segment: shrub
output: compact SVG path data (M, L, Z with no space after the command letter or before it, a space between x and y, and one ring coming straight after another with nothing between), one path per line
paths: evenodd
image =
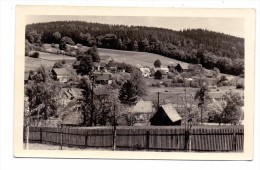
M184 81L182 77L177 77L177 83L183 83Z
M244 89L244 83L240 82L242 83L237 83L236 88L237 89Z
M173 77L175 78L172 78L172 83L177 83L177 78Z
M166 81L162 83L164 84L163 85L166 87L172 87L172 83L170 81Z
M169 80L170 79L173 79L175 75L173 73L169 72L167 76Z
M63 64L67 63L66 62L64 59L60 62Z
M197 82L192 81L190 84L190 87L197 88L199 88L199 83Z
M174 86L177 87L183 87L184 84L182 83L174 83Z
M29 57L35 58L39 58L39 52L35 51L30 51L28 54Z

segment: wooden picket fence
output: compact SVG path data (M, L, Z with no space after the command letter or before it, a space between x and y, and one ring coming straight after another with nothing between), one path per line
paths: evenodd
M63 129L51 127L29 127L29 143L35 143L52 144L56 145L83 148L103 148L112 149L114 147L119 150L140 150L163 151L186 151L209 152L215 151L218 152L229 152L227 151L239 152L243 151L244 139L244 131L243 126L237 127L236 126L216 127L209 128L205 126L205 127L192 128L190 132L181 127L117 127L116 133L113 133L112 127L94 128L68 128L64 127ZM24 141L26 141L26 134L24 130Z

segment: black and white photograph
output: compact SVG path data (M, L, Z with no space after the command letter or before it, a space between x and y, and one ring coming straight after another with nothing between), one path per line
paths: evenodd
M20 134L14 144L29 156L30 151L36 154L58 151L58 155L68 152L72 153L78 151L85 153L91 153L96 151L109 154L122 153L132 158L134 154L145 154L144 158L159 159L151 155L165 154L173 159L169 154L182 155L184 160L190 154L204 154L204 159L212 154L223 154L227 160L230 153L230 159L250 159L250 156L242 157L246 153L251 153L252 145L250 132L253 124L253 111L248 107L253 106L253 94L250 85L253 81L253 67L254 51L252 35L250 24L254 13L250 10L209 9L204 11L183 9L177 11L177 16L172 9L162 9L167 15L160 15L157 9L147 10L147 15L137 15L143 10L127 8L125 13L138 12L133 15L119 15L124 9L97 9L101 11L99 15L86 11L82 13L76 11L84 11L75 7L70 14L60 8L56 12L63 10L62 16L53 12L47 13L25 14L16 34L19 38L16 43L20 50L16 50L16 58L20 65L16 70L16 84L15 99L19 104L19 109L15 110L16 119L13 128ZM18 24L23 6L19 6L16 16ZM31 8L25 6L24 11ZM55 11L55 6L49 10ZM200 159L196 156L191 159Z

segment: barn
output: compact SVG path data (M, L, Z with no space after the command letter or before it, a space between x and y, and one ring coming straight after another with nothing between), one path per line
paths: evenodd
M53 68L52 71L52 75L54 80L57 80L64 83L67 82L70 75L70 73L64 68Z
M188 72L190 71L189 66L189 64L185 63L178 63L176 67L175 68L179 73Z
M163 105L161 106L150 120L151 125L158 126L179 126L181 125L181 121L182 119L176 110L170 102L169 104Z

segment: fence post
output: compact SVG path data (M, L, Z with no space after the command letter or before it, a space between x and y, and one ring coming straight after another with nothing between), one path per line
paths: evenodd
M114 126L113 131L113 150L116 150L116 135L117 137L116 132L116 126Z
M29 135L30 131L29 127L31 126L28 125L26 129L26 148L28 151L29 147Z
M85 148L89 147L88 146L88 142L87 144L88 138L88 133L86 133L85 136Z
M40 127L40 143L42 143L42 127Z
M63 144L63 129L62 131L63 127L63 124L61 124L60 133L60 150L62 150Z
M189 133L187 129L185 129L185 151L189 150L188 149L189 141Z
M235 128L233 134L232 148L233 151L236 151L236 145L237 141L236 138L237 136Z
M149 142L150 134L148 129L146 132L146 150L149 150Z

